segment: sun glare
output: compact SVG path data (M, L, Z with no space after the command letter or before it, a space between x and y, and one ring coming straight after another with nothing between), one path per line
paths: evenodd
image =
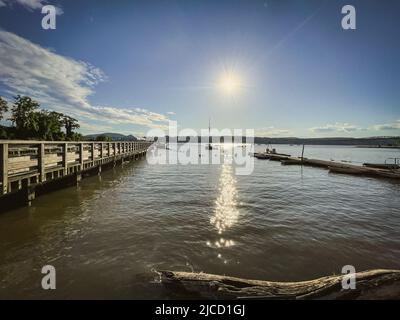
M221 76L219 83L219 87L223 93L229 95L233 95L238 93L241 87L241 82L237 74L231 73L226 73Z

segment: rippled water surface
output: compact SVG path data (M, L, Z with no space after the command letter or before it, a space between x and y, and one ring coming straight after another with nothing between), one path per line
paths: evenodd
M373 268L400 268L400 182L328 173L325 169L295 166L283 166L278 162L255 160L253 174L246 176L236 176L231 165L149 165L144 159L83 180L77 188L69 188L36 199L31 207L17 210L0 215L0 298L166 298L170 295L159 285L153 269L197 271L258 279L289 281L304 280L340 272L343 265L352 264L358 270ZM382 162L387 158L399 156L399 150L367 149L348 147L307 147L304 156L341 161L366 162ZM57 289L53 291L41 290L41 267L48 264L55 265L57 272ZM276 146L278 151L298 155L302 152L300 146ZM261 150L266 146L255 146Z

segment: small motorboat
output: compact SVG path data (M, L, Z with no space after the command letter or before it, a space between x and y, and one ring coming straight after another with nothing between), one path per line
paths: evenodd
M267 148L265 152L266 154L279 156L290 157L292 156L288 154L278 153L277 153L275 148L272 149L272 150L268 148Z
M260 154L255 154L254 157L258 159L265 160L269 159L270 157L266 154L258 153Z

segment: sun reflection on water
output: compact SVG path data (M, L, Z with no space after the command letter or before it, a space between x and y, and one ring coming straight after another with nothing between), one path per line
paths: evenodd
M236 181L232 173L232 166L228 165L223 165L219 181L219 195L216 201L214 215L211 217L210 222L218 231L218 234L221 234L225 231L233 226L238 220L239 212L237 208L237 200ZM229 246L233 245L233 241L222 239L218 240L216 246Z

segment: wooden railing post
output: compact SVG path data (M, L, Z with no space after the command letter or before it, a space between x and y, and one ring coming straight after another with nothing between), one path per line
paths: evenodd
M45 166L45 158L44 160L45 154L45 145L46 144L42 143L39 145L38 160L39 174L40 182L44 182L46 181Z
M80 168L81 166L80 170L83 171L84 162L83 157L83 143L80 143L79 146L79 156Z
M1 159L0 166L1 164L2 183L2 189L1 194L6 194L8 191L8 143L4 143L0 145L0 155Z
M94 165L95 155L95 143L93 143L91 144L92 154L92 165Z
M63 172L64 176L68 174L68 143L64 143L63 146L63 159L62 157L63 165Z

